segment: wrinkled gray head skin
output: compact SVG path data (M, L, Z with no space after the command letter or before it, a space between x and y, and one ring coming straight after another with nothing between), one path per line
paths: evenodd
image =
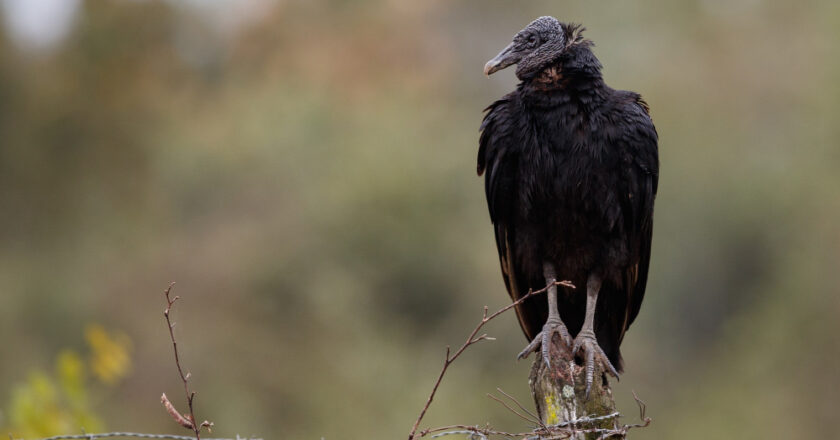
M484 73L488 75L517 63L516 75L519 79L524 80L536 74L561 55L566 46L566 34L561 23L552 16L543 16L535 20L515 35L512 42L495 57L486 63Z

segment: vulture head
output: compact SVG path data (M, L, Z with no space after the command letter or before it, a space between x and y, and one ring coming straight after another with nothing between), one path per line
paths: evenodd
M515 35L511 43L485 65L484 74L489 75L512 65L517 64L516 75L522 81L533 79L549 69L560 70L551 72L555 75L572 76L600 76L601 65L591 50L592 43L581 36L584 28L576 24L562 23L553 17L543 16L535 20Z

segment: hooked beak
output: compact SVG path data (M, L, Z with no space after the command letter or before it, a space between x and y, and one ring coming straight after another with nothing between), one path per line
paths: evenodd
M514 51L514 44L511 43L492 59L485 64L484 71L485 75L490 75L494 73L518 62L519 58L518 54Z

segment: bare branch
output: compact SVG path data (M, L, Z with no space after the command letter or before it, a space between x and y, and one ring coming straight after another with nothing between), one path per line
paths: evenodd
M504 397L515 404L518 410L501 398L488 393L488 396L500 403L507 409L532 425L538 425L532 431L514 433L496 430L488 425L483 427L476 425L453 425L417 430L434 397L449 366L470 346L483 340L493 340L486 333L479 335L481 328L489 321L533 296L545 292L554 285L561 285L574 288L568 281L551 283L544 288L536 291L529 291L527 295L489 315L488 308L484 306L482 318L461 346L452 353L450 347L446 346L446 353L443 367L440 372L429 396L409 435L409 440L429 436L433 438L459 434L486 440L492 437L527 440L549 440L578 439L588 434L600 439L625 438L630 429L647 427L652 422L645 414L645 404L633 393L639 407L641 423L619 425L617 421L620 416L615 410L603 415L580 413L578 417L573 416L560 423L549 425L539 416L527 409L514 397L498 388L497 389ZM538 365L542 365L541 361L537 360ZM605 421L609 421L605 427Z
M543 423L538 416L523 406L516 398L502 390L502 389L497 387L497 391L498 391L510 400L515 404L525 413L530 417L536 421L538 425L544 427Z
M188 382L190 377L190 373L185 374L181 366L177 344L173 329L175 324L171 322L170 313L173 305L180 297L178 296L170 297L171 290L175 283L173 281L164 292L165 297L167 304L164 313L173 347L175 361L180 377L182 381L188 405L189 412L186 417L176 410L163 393L161 400L167 411L177 423L186 428L194 431L196 440L200 440L200 433L203 428L207 428L209 433L213 423L206 420L199 424L196 421L193 404L195 392L190 391Z
M629 427L647 427L651 422L651 418L646 417L646 404L636 395L635 391L631 391L633 395L634 399L639 407L640 413L640 419L642 423L631 425L626 425Z
M498 402L511 412L527 422L534 424L540 424L539 419L529 417L519 412L512 408L505 402L501 399L489 393L488 392L487 396L492 399Z
M447 346L445 361L429 396L410 432L408 440L413 440L416 436L418 427L426 413L449 366L456 359L471 345L484 340L494 340L485 334L480 336L476 336L483 326L488 322L503 313L520 304L533 296L546 292L548 288L557 285L561 285L567 287L576 288L570 281L559 281L551 283L545 287L536 291L531 290L525 295L508 305L489 315L488 314L488 306L484 306L482 318L467 338L465 343L450 357L450 348Z

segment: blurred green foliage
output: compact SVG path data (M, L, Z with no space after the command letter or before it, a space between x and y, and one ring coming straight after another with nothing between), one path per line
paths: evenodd
M104 424L91 401L91 393L97 391L87 378L92 375L101 385L114 386L129 373L130 363L128 352L130 344L126 336L118 333L110 334L99 325L92 324L85 330L90 360L86 363L77 351L70 349L62 349L56 358L53 374L36 369L30 372L24 382L13 385L8 403L0 406L0 430L14 438L34 438L65 434L102 431Z
M585 23L610 85L643 93L660 134L662 166L649 288L641 314L622 344L628 370L614 389L622 411L633 418L632 388L646 401L654 423L633 438L733 438L831 437L840 399L839 289L835 276L840 250L840 129L835 116L840 113L840 5L826 0L807 2L620 2L386 1L183 2L99 0L82 2L70 33L51 50L28 51L0 28L0 357L0 396L14 394L15 384L73 342L88 321L124 329L132 341L133 373L104 398L97 415L115 429L172 432L173 426L158 404L159 393L179 387L162 312L162 289L173 279L179 282L178 336L185 366L191 371L199 418L213 420L220 435L255 434L267 438L399 437L407 433L435 378L446 345L459 343L480 317L481 307L506 304L480 178L474 175L480 110L514 86L512 71L486 79L480 69L525 23L542 14ZM499 386L527 403L527 363L513 360L524 341L511 314L488 326L497 341L473 348L451 368L428 415L428 424L491 423L504 430L520 429L522 422L483 395ZM65 392L59 376L41 374L24 385L40 409Z

